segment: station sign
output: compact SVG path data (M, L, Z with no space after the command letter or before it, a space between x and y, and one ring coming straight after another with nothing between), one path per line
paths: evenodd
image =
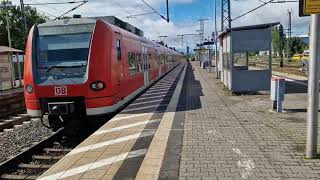
M299 0L299 16L307 16L313 14L320 14L320 0Z

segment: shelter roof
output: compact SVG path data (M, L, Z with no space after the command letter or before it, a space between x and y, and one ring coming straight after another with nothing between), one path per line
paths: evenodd
M5 46L0 46L0 53L11 52L19 53L23 52L23 51L16 49Z
M225 30L218 35L219 38L233 31L249 30L258 29L266 29L277 25L281 23L279 22L275 22L277 23L271 23L261 24L246 26L237 27L229 28Z

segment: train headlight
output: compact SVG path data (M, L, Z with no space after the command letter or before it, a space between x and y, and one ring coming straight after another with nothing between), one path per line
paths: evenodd
M91 83L90 87L92 90L99 91L104 89L105 87L105 83L101 81L96 81L92 83Z
M30 85L26 85L26 92L29 94L33 93L33 87Z

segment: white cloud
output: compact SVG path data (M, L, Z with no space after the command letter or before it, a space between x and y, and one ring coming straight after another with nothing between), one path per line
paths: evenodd
M309 22L309 17L299 17L299 6L297 1L293 3L272 3L267 5L239 19L234 21L232 25L237 26L257 24L263 23L278 22L282 23L285 28L288 28L288 23L289 19L288 14L288 10L292 10L292 28L293 33L299 33L299 34L308 32ZM231 5L232 17L234 18L264 3L257 0L232 0Z
M175 46L179 48L185 48L181 45L181 41L177 36L178 34L189 33L196 33L196 30L199 29L199 22L194 20L185 12L178 12L180 13L184 13L186 17L182 22L172 22L168 23L155 14L154 15L142 16L135 18L127 18L128 15L138 14L148 12L152 12L152 10L143 4L141 0L89 0L88 3L69 14L81 14L84 16L98 16L115 15L119 18L141 29L145 32L145 36L152 40L158 40L160 35L168 35L167 42L170 46ZM292 20L293 32L301 34L308 32L309 18L302 18L298 17L298 3L287 3L283 4L269 4L231 23L233 27L238 26L274 22L281 22L287 29L288 22L287 9L292 9ZM231 6L232 18L236 17L262 4L259 0L231 0ZM72 5L58 5L36 6L39 10L58 16L75 6L74 4ZM206 30L205 38L210 35L214 28L213 22L213 3L206 6L206 11L212 10L210 20L205 23ZM165 4L165 0L144 0L159 11L164 10ZM178 6L182 4L196 3L202 0L170 0L170 5L174 4ZM200 38L190 36L185 38L185 40L189 45L197 43ZM44 2L56 2L52 0L25 0L25 3ZM218 9L218 30L220 30L220 6ZM205 9L196 9L199 13L198 17L204 17L201 13ZM13 0L14 4L19 4L19 0ZM174 16L173 11L170 16ZM165 15L165 10L162 14ZM67 0L58 0L63 1Z

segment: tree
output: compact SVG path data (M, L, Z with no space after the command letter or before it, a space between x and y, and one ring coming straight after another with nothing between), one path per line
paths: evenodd
M272 27L272 37L273 51L275 56L278 56L279 54L279 48L280 42L279 31L278 27Z
M308 45L304 43L304 42L301 38L297 37L291 37L293 38L289 39L290 43L290 48L289 46L291 54L289 55L291 56L296 53L300 53L299 54L303 53L303 52L306 48Z
M279 43L278 47L279 46L280 62L280 67L283 67L284 62L283 61L283 50L285 46L285 36L282 24L280 24L279 29L279 33L278 31L279 35Z
M20 10L20 6L14 6L8 10L9 16L10 28L12 47L23 50L25 49L24 28L21 9ZM38 13L36 9L26 5L25 10L25 14L27 21L27 31L29 31L31 27L35 24L46 22L49 18ZM6 24L6 11L7 10L3 9L0 12L0 45L8 46L8 42Z

